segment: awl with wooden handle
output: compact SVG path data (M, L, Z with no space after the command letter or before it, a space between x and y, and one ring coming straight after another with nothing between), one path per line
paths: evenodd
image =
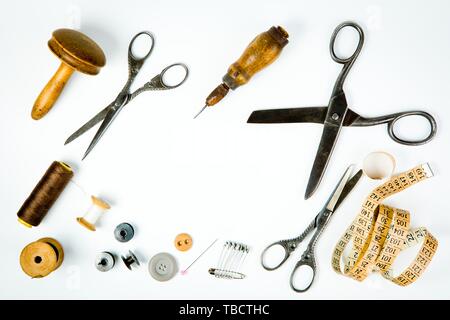
M279 26L277 27L273 26L268 30L258 35L247 47L239 59L229 67L228 71L222 79L223 83L214 89L206 99L205 105L194 118L194 119L208 107L215 105L224 98L229 91L229 88L233 90L247 83L251 78L255 74L272 63L279 55L288 42L289 35L286 30Z

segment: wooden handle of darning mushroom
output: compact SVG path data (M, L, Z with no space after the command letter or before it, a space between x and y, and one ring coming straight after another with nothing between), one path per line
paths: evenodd
M48 113L58 98L63 89L65 85L68 81L74 70L74 69L65 63L61 63L61 64L56 72L41 92L35 102L31 114L32 118L36 120L40 119Z

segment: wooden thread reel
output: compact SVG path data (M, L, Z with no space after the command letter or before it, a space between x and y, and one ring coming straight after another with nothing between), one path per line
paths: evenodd
M72 74L74 70L91 75L96 75L105 64L106 60L105 56L101 48L91 39L82 33L71 29L59 29L53 32L52 37L48 42L49 49L62 61L59 68L41 92L35 102L31 114L32 118L36 120L40 119L48 113L53 106Z
M43 238L27 245L22 251L20 255L20 264L23 271L32 278L42 278L59 268L63 261L64 257L64 252L60 243L56 240L52 238Z
M29 196L22 205L17 214L19 222L29 228L38 226L44 218L52 206L56 201L74 174L70 166L63 162L54 161L47 170L44 175L35 187Z
M105 212L110 209L110 205L104 201L94 196L91 196L92 204L90 208L86 214L82 217L77 217L77 219L78 223L87 229L91 231L96 231L96 223Z

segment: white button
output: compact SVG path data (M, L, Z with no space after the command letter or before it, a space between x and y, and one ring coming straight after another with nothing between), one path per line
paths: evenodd
M171 279L175 276L178 271L178 267L177 263L175 259L172 255L168 253L162 252L152 257L150 261L148 266L150 275L157 281L167 281Z

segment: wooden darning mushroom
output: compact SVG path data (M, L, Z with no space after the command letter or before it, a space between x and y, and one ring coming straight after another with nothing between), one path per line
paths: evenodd
M91 39L82 33L71 29L59 29L53 32L52 37L48 42L49 49L61 60L61 64L56 72L41 92L34 104L31 114L33 119L38 120L48 113L53 106L74 70L87 74L94 75L98 74L100 70L106 63L106 58L101 48Z

